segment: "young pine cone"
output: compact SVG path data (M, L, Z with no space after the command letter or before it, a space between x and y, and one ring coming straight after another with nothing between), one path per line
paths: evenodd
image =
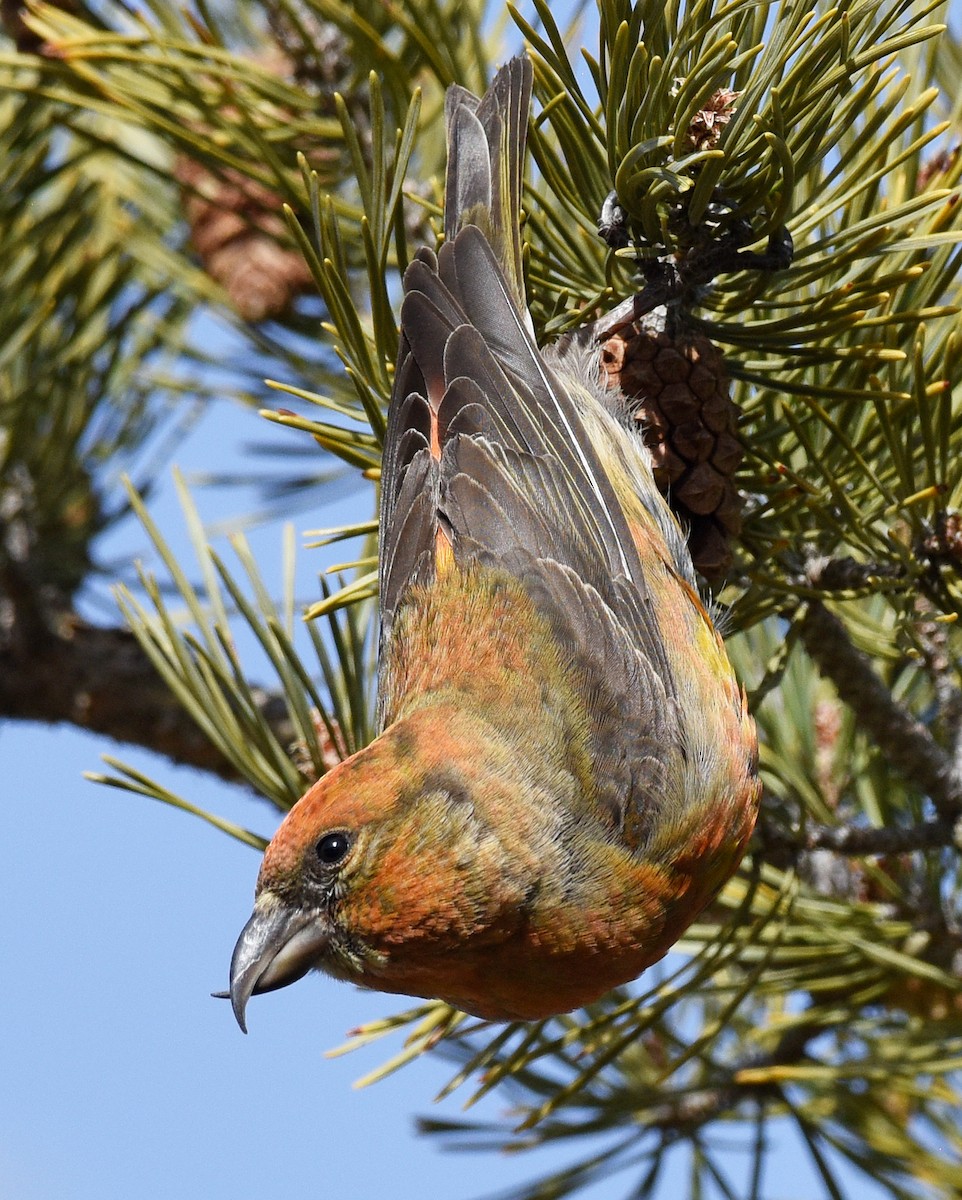
M602 347L601 364L611 387L620 387L652 457L656 482L683 525L689 530L689 547L695 567L710 582L719 582L731 566L730 539L740 533L742 500L732 479L744 453L736 435L737 408L730 398L730 386L721 351L705 337L688 333L650 332L637 322L609 338Z

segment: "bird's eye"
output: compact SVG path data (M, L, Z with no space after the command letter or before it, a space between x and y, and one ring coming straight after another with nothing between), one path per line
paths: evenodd
M347 834L343 832L335 832L324 835L318 842L315 848L317 856L324 865L334 865L342 861L350 848L350 840Z

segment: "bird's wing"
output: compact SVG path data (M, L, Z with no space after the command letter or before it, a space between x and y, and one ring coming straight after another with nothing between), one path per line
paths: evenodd
M645 573L618 499L585 431L576 401L539 353L492 249L478 227L466 226L436 256L423 250L405 273L401 350L382 469L382 532L381 573L382 639L390 639L394 614L412 584L432 581L439 544L449 545L458 566L478 565L517 578L535 609L549 622L582 700L589 725L600 806L636 841L677 779L683 746L675 685Z

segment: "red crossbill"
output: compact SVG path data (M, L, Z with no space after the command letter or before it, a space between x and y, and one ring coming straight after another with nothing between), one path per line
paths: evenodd
M438 254L422 249L405 274L398 363L385 440L381 481L379 737L321 778L290 811L267 849L258 878L255 909L234 950L229 994L242 1029L249 996L285 986L314 968L377 990L440 998L470 1013L493 1020L538 1019L590 1003L660 959L736 868L754 824L758 796L756 734L718 635L700 601L683 534L655 487L647 450L626 425L618 398L590 381L598 357L538 350L524 300L520 231L520 193L531 82L530 62L521 56L503 68L482 100L457 86L448 93L445 240Z

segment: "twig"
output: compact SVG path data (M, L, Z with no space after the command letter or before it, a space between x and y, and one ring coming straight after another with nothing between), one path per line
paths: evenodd
M22 641L12 636L0 642L0 718L56 723L66 722L124 742L144 746L180 763L207 771L232 782L243 782L235 767L207 740L158 676L154 667L133 636L126 629L93 627L67 611L56 617L49 613L44 637ZM282 697L263 692L261 708L283 746L293 742L294 734Z
M800 831L786 831L770 826L760 826L758 833L765 851L789 851L794 855L820 849L856 856L894 855L949 846L955 842L953 825L941 818L909 826L871 827L848 825L836 826L810 826Z
M815 1038L826 1032L825 1024L814 1020L809 1023L803 1022L786 1031L770 1053L754 1057L736 1064L726 1071L726 1079L717 1086L698 1090L678 1097L662 1106L645 1119L646 1126L670 1130L674 1136L689 1133L721 1116L737 1104L771 1090L771 1083L735 1083L741 1071L794 1064L805 1058L808 1044Z
M863 563L851 557L835 558L815 557L806 562L806 567L798 582L822 592L860 591L882 578L896 579L905 573L900 565L891 563Z
M927 728L898 703L871 665L871 659L853 644L842 622L818 600L810 601L797 627L803 644L822 674L833 682L841 699L850 706L858 724L872 739L886 758L907 780L929 796L943 821L954 824L962 810L962 779L952 759L936 742Z

